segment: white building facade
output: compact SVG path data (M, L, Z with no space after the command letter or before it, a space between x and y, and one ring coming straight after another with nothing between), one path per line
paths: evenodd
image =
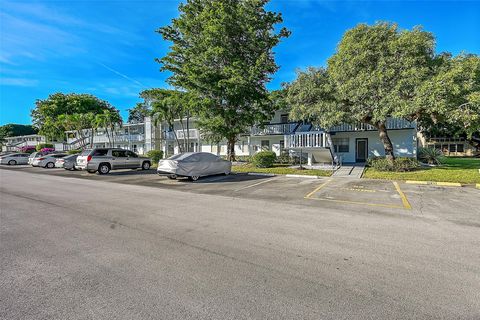
M270 122L251 127L249 131L239 136L235 146L235 154L240 157L253 155L258 152L264 150L272 151L279 155L286 153L302 153L308 155L309 164L334 162L338 164L344 163L363 162L370 157L384 156L384 148L376 128L365 124L344 124L325 130L306 123L289 121L288 112L282 111L277 111ZM194 118L175 121L172 128L163 123L154 123L148 116L142 123L128 123L115 128L114 133L101 128L96 130L93 134L88 130L84 131L81 138L78 133L71 131L65 133L65 143L54 143L57 150L69 150L90 147L98 148L109 147L114 147L126 149L145 155L149 150L162 150L165 157L184 151L207 152L222 156L227 154L227 142L211 143L204 138L196 125ZM395 155L399 157L417 157L417 132L416 123L400 119L388 119L386 124L389 136L394 147ZM27 144L35 145L39 143L45 143L45 138L38 135L7 138L6 145L9 151Z

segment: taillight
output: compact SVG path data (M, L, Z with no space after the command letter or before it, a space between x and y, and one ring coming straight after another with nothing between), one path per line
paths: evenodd
M46 158L40 157L42 158L37 158L37 160L44 160Z
M89 162L92 158L91 154L90 156L89 154L87 157L87 162Z

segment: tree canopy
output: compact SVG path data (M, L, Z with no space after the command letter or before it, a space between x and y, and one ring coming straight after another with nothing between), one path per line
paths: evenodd
M326 68L312 68L299 72L296 80L287 86L288 91L287 98L292 107L292 117L298 119L308 119L326 128L345 122L349 123L360 122L370 124L378 129L380 138L383 143L387 158L394 160L394 151L386 127L387 118L394 116L415 120L430 119L438 117L464 123L469 130L478 131L478 78L478 56L461 56L452 59L448 54L435 55L435 40L432 34L424 31L419 27L409 30L400 30L396 24L382 22L371 26L361 24L346 32L340 42L335 53L329 60Z
M234 145L239 134L245 132L247 128L257 122L262 122L272 114L272 106L266 86L278 68L275 62L273 49L283 37L287 37L290 32L283 28L276 32L275 26L283 21L280 14L264 9L269 0L190 0L179 6L180 17L172 20L171 24L158 30L164 39L173 42L167 56L156 60L162 64L161 70L171 72L168 82L174 87L185 90L196 96L200 102L198 115L200 128L212 136L226 139L228 143L228 157L234 160Z
M98 114L102 114L106 111L119 115L117 110L107 102L89 94L78 94L72 93L68 94L56 93L51 95L46 99L36 101L36 107L32 110L31 115L33 124L38 127L40 133L50 138L62 136L64 131L68 130L67 128L75 118L85 124L85 116L81 117L81 115L89 114L92 120ZM66 121L67 115L78 115L75 117L70 117L70 121ZM89 123L84 129L93 128L92 123ZM79 124L77 122L76 127L78 128Z
M0 127L0 139L7 137L19 136L26 135L36 134L38 131L36 128L31 125L15 124L6 124L1 126Z

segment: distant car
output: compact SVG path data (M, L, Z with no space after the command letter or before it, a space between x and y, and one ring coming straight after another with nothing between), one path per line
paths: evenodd
M70 155L60 158L56 159L55 166L55 167L59 168L63 168L67 170L76 170L75 166L76 164L76 160L78 156L78 154L73 154L75 155Z
M28 162L29 165L33 165L33 162L35 158L38 158L48 154L54 153L52 152L43 152L37 151L32 153L31 153L29 157Z
M48 168L50 169L55 167L55 163L58 158L61 158L67 156L67 154L57 153L50 153L52 154L43 155L39 157L34 158L33 163L32 161L32 166L37 167L41 167Z
M151 159L149 158L140 156L129 150L114 148L99 148L95 149L87 149L78 155L75 168L82 170L86 170L90 173L94 173L98 171L99 174L106 174L110 172L110 170L123 169L136 169L140 168L143 170L148 170L151 166Z
M17 165L24 164L28 164L29 154L27 153L11 153L9 154L0 156L0 164Z
M204 176L223 174L227 175L231 173L231 162L224 160L217 156L211 153L201 152L188 152L186 153L181 153L159 161L157 171L158 175L166 176L171 179L175 179L178 177L188 177L190 180L195 181Z

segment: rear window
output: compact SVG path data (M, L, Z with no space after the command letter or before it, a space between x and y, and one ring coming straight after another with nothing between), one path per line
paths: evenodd
M108 149L95 149L92 155L93 156L106 156L108 152Z
M85 149L87 150L83 150L80 154L80 156L87 156L93 151L90 149Z

